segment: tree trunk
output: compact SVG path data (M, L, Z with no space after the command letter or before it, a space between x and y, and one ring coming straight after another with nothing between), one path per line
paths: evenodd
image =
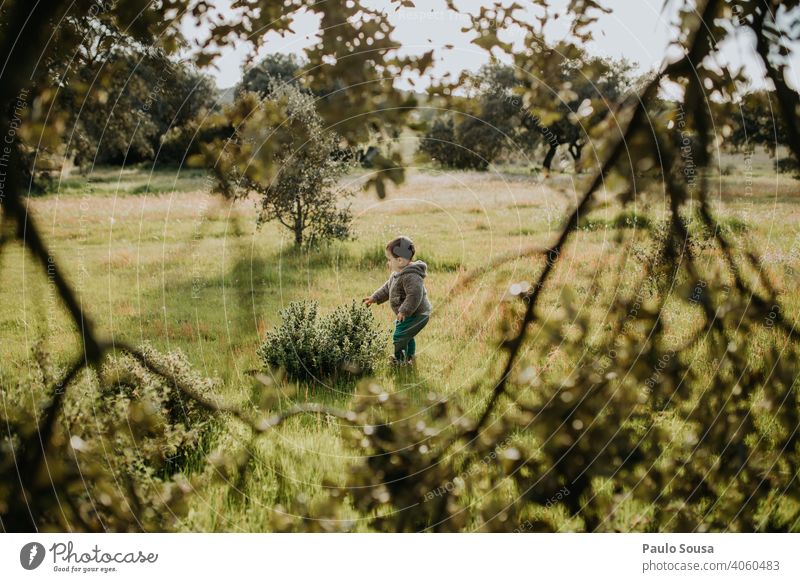
M558 145L559 144L551 144L549 149L545 157L543 162L543 166L546 170L550 171L553 158L554 158Z
M296 211L294 223L295 245L298 247L302 246L303 240L304 221L303 218L302 209L299 197L295 201L296 207Z

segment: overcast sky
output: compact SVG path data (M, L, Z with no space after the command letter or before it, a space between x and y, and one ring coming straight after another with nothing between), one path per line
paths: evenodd
M612 14L601 15L593 30L595 40L587 47L593 53L636 61L641 72L658 66L664 56L671 33L669 23L675 12L676 3L672 2L662 14L663 0L605 0L602 4L612 9ZM460 31L470 23L463 17L447 11L444 0L416 0L416 8L402 8L390 14L390 19L396 27L394 37L410 53L421 53L434 47L453 44L453 49L438 51L440 56L431 74L436 77L447 72L457 73L465 69L476 70L488 60L487 53L469 42L476 33ZM314 44L319 24L319 17L300 11L296 16L293 28L296 32L283 37L267 32L265 48L258 56L270 52L301 53L303 49ZM740 34L736 42L723 47L722 58L734 66L743 65L754 87L762 86L763 71L753 52L754 39ZM241 76L241 67L252 49L249 43L242 43L226 49L216 63L216 68L210 71L220 88L229 87L237 83ZM796 87L800 87L800 51L796 51L787 82ZM456 5L462 10L474 11L487 1L479 0L457 0ZM230 17L234 14L229 8L229 0L216 0L214 4L221 15ZM558 21L546 34L550 40L557 39L565 33ZM500 36L501 40L514 42L521 39L521 34L514 30L506 30ZM208 32L184 26L184 33L191 39L200 39ZM381 8L386 5L385 0L370 0L370 5ZM422 78L416 85L417 89L425 88L426 80ZM523 0L517 0L522 5L531 4ZM410 86L406 83L401 83L404 89Z

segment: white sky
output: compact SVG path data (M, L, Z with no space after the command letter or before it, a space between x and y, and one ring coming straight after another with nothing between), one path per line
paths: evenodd
M593 30L594 40L587 48L592 53L636 61L641 72L658 66L664 56L670 36L669 19L675 12L676 3L672 1L662 15L663 0L605 0L602 4L614 10L611 14L601 15ZM476 70L489 59L487 53L470 42L476 33L460 31L469 24L464 18L447 11L444 0L415 0L416 8L410 9L401 8L389 16L396 28L393 38L402 44L406 52L419 54L438 46L453 45L453 49L437 51L439 57L431 74L436 77L447 73L456 74L464 69ZM294 33L281 37L273 32L267 33L264 48L258 57L268 52L298 53L315 43L315 34L319 27L319 18L301 11L295 15ZM222 56L215 61L216 68L209 70L220 88L231 87L241 78L241 67L252 50L250 43L243 42L223 50ZM740 35L736 44L730 43L722 48L722 58L734 66L743 65L755 88L763 86L763 70L753 54L754 38ZM793 87L800 87L800 51L795 51L787 80ZM482 5L490 3L481 0L457 0L456 5L462 10L474 11ZM551 41L563 36L566 29L557 22L545 33ZM216 0L215 5L221 16L231 18L230 0ZM208 32L183 26L184 32L189 39L200 39ZM500 36L501 40L513 42L521 36L516 30L506 30ZM368 0L371 5L382 8L387 3L383 0ZM427 83L422 79L415 86L421 90ZM409 88L408 82L401 82L402 88ZM517 1L524 6L531 3L522 0Z

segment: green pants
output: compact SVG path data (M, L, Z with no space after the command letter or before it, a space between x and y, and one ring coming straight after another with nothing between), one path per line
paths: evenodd
M402 321L395 321L395 329L393 333L394 355L397 360L404 361L413 358L415 354L416 344L414 337L425 327L429 319L429 315L418 315L407 317Z

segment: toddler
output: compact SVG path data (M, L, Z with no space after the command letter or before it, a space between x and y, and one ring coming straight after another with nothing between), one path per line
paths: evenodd
M416 346L415 337L427 324L432 310L423 281L427 273L427 264L421 261L412 261L416 251L414 244L408 237L400 236L387 244L385 251L388 266L391 272L389 279L378 290L362 301L367 305L384 303L388 300L392 310L396 315L395 329L393 335L394 353L393 362L399 364L413 364Z

